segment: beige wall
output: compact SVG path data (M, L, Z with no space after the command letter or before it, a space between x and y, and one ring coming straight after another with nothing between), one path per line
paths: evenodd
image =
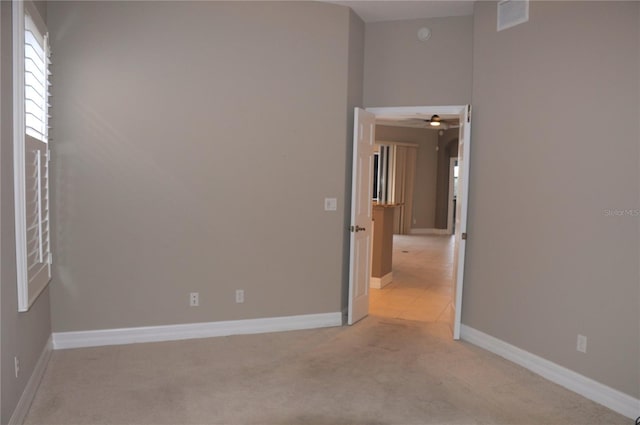
M57 257L52 290L53 327L57 331L142 326L333 312L340 312L345 273L346 201L351 138L348 131L347 109L359 102L357 57L349 61L349 46L357 50L357 22L346 7L310 2L252 3L242 2L50 2L49 23L56 58L54 68L54 217ZM338 212L324 212L323 198L337 197ZM188 307L188 292L200 292L200 308ZM234 303L234 291L239 288L245 289L245 304Z
M436 191L437 183L437 132L432 130L424 130L425 134L425 138L421 143L417 153L416 164L416 170L414 191L412 228L425 229L435 228Z
M438 160L437 173L436 204L435 221L435 227L441 229L446 229L448 222L449 196L450 163L450 159L457 156L458 149L459 129L449 129L444 131L442 136L438 135L438 145L437 162Z
M364 102L367 107L413 106L468 104L471 98L473 32L473 16L454 17L370 23L366 25L365 38ZM432 30L432 38L425 43L418 40L416 31L424 25Z
M8 422L12 414L41 353L51 333L51 326L49 304L49 291L45 290L35 302L28 313L17 313L17 288L14 219L13 165L12 90L12 41L11 2L0 1L0 90L1 94L0 115L0 226L2 230L0 241L0 283L0 304L1 324L0 328L1 366L1 404L0 423L4 424ZM20 373L17 379L14 374L14 355L20 359ZM46 9L41 2L40 8L44 16Z
M438 137L437 131L417 128L376 125L376 141L390 141L416 143L419 147L417 151L415 182L413 196L412 228L435 228L435 222L437 167L437 153L436 149Z
M639 209L639 113L638 2L530 2L530 22L497 34L495 2L477 2L474 23L473 117L469 222L463 310L463 323L635 397L640 397L640 310L638 217L633 215L607 216L606 210L635 210ZM576 351L576 334L588 336L588 351L585 355ZM593 119L601 115L612 125L603 125Z

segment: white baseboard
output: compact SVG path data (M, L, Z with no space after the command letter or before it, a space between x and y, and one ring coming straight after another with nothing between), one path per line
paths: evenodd
M468 326L462 324L461 329L462 339L489 351L515 363L547 379L629 418L634 419L640 415L640 400L591 379L512 345Z
M33 372L26 385L24 390L8 423L10 425L19 425L23 424L41 381L43 377L53 349L52 340L51 336L50 336L36 364Z
M151 342L169 341L246 334L253 334L338 326L342 326L342 312L254 319L186 324L160 326L142 327L53 333L53 349L62 349Z
M409 232L409 234L414 235L449 235L451 234L449 230L445 229L429 228L411 228Z
M390 272L384 276L380 278L376 277L370 277L370 287L373 288L377 289L381 289L388 284L392 282L393 276L392 277L392 272Z

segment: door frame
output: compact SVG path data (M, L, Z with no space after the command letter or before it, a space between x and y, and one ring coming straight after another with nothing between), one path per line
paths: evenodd
M449 179L448 177L449 185L448 189L447 212L447 232L449 235L453 235L454 225L453 227L454 210L454 206L453 202L455 193L454 192L454 183L455 179L454 172L454 168L457 161L457 157L450 157L449 160Z
M376 116L398 116L415 114L424 115L454 115L467 118L467 122L461 123L461 127L464 127L464 136L459 143L466 142L468 145L470 141L470 132L471 104L463 105L431 106L401 107L375 107L365 108L366 111L372 113ZM462 255L458 257L462 260L460 264L454 264L457 269L453 273L457 278L453 290L454 296L452 300L452 306L454 310L452 328L452 333L453 339L459 339L460 335L461 319L461 313L464 273L464 253L466 242L466 231L468 195L468 190L464 190L462 194L459 194L457 202L464 202L463 211L460 229L455 228L457 232L465 232L461 242L455 246L456 253L454 254L457 258L459 251ZM465 185L468 189L468 175L463 175ZM469 156L465 154L467 161L465 167L468 171ZM362 188L356 188L352 183L352 192L358 190L362 190Z

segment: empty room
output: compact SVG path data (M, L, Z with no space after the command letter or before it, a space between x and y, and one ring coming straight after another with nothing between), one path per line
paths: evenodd
M576 424L633 424L640 413L640 2L634 1L140 1L32 1L0 0L0 278L1 424ZM449 137L458 141L459 189L454 226L449 215L450 194L438 186L428 195L437 203L428 220L405 223L410 228L451 230L458 255L452 287L451 322L371 314L372 190L376 121L387 111L422 110L420 119L452 119ZM446 141L433 141L438 150L432 161L454 163Z

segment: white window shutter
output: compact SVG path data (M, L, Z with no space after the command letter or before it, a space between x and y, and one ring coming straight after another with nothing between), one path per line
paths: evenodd
M51 278L51 251L49 161L48 115L49 101L49 74L50 57L46 29L42 20L31 3L18 1L14 3L14 118L14 165L16 216L16 249L18 276L18 311L27 311L41 292L45 289Z
M49 205L49 168L47 150L47 144L27 135L25 146L25 187L26 243L26 260L29 301L30 305L51 279L51 265Z

